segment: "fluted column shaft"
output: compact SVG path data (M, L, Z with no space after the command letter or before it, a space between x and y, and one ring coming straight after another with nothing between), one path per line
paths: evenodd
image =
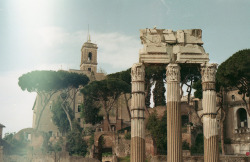
M202 102L203 112L203 123L204 143L204 162L218 162L219 160L218 139L218 131L216 115L216 100L215 81L215 77L217 66L216 64L203 64L201 68L202 80L203 98Z
M132 89L131 110L131 152L130 161L133 162L145 162L145 132L144 119L145 105L145 82L144 84L145 76L145 68L143 64L139 63L133 65L131 70L132 84Z
M167 74L167 153L168 151L167 157L167 161L170 162L182 162L182 141L181 126L181 122L180 91L180 66L177 64L169 64L166 69Z

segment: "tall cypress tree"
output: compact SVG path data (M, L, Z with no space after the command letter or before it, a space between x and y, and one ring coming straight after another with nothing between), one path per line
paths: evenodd
M155 67L155 72L153 76L153 80L155 81L155 87L153 91L153 95L155 106L164 106L166 105L165 90L166 92L164 85L164 79L166 76L165 66L159 66Z
M164 106L166 105L165 92L166 91L164 86L164 82L162 77L158 77L160 78L157 80L156 79L155 87L153 91L153 95L155 106Z

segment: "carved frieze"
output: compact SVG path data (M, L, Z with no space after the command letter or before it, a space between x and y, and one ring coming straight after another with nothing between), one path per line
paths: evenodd
M166 69L167 81L168 82L180 82L180 66L177 64L169 64Z
M217 64L213 63L214 64L203 64L202 63L201 68L202 81L203 83L206 82L214 82L215 84L215 77L217 69Z
M145 66L141 63L137 63L133 64L133 65L131 69L131 73L132 81L144 81L145 77Z
M156 45L160 46L162 42L162 39L160 34L158 34L156 29L143 29L145 30L141 30L141 34L140 36L142 44L151 45Z

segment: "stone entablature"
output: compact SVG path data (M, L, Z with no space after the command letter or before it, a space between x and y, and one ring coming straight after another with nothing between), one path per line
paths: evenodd
M143 44L143 48L139 52L140 58L140 62L145 63L161 63L166 64L171 62L180 63L195 63L200 64L205 63L209 61L209 55L205 51L203 47L202 36L202 29L197 29L179 30L175 31L167 29L159 29L153 28L155 29L141 29L140 32L141 43Z

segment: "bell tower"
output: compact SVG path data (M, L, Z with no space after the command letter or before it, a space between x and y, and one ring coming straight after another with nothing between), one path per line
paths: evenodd
M81 70L91 73L91 72L96 73L97 71L97 50L98 48L96 44L92 43L91 42L90 36L88 33L88 37L87 42L84 43L81 50L81 59L80 70Z

